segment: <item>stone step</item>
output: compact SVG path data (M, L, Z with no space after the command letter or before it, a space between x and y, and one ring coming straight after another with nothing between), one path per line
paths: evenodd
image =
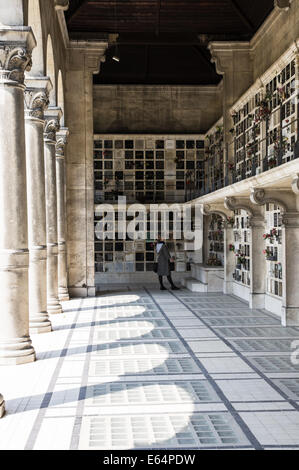
M195 279L191 278L187 278L182 280L182 285L192 292L199 292L206 293L208 290L208 285L201 282Z

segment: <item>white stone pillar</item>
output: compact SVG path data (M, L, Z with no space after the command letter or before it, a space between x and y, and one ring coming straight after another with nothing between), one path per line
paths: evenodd
M283 215L283 226L282 230L283 238L282 242L283 252L282 262L283 276L283 291L282 314L282 326L299 326L299 293L298 284L299 262L299 212L288 212Z
M69 300L68 284L67 277L66 241L66 229L65 184L65 149L69 132L67 128L63 128L57 133L56 156L56 166L57 188L57 205L58 227L58 292L60 301L65 301Z
M5 412L5 404L3 396L0 393L0 418L2 418L4 416Z
M266 277L266 263L265 256L263 252L264 244L263 234L265 233L265 222L264 217L261 215L250 217L251 239L250 247L251 249L251 263L250 270L251 278L250 293L249 304L251 309L265 309Z
M234 237L233 226L226 221L224 221L224 294L233 294L233 274L235 267L235 257L234 252L229 249L229 246L235 244Z
M20 364L35 361L35 354L29 334L28 275L29 256L27 226L26 166L24 111L24 70L30 70L32 50L36 43L30 27L6 27L0 26L0 181L0 287L1 324L0 331L0 364Z
M44 111L48 104L48 98L51 87L50 79L46 78L31 78L26 80L25 103L25 121L27 176L28 224L29 250L30 254L29 269L29 324L31 333L45 333L51 331L51 323L48 316L47 307L47 264L46 219L45 186L44 143L43 135L44 127Z
M47 238L47 306L49 314L58 314L63 312L59 301L58 292L58 243L57 220L57 199L56 176L56 133L60 127L61 109L52 107L45 112L46 122L44 134L45 142L45 170L46 192L46 216Z

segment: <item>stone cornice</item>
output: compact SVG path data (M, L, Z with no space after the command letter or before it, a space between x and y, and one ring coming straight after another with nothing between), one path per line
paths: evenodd
M209 43L208 48L210 51L212 57L211 62L215 63L217 74L224 75L231 66L232 57L235 52L250 53L251 50L249 42L240 42L224 41L222 42L218 41L214 41Z
M108 47L108 41L75 41L73 40L69 42L69 51L75 50L80 51L84 53L85 59L85 67L89 70L94 74L99 74L100 70L101 63L105 62L105 54Z

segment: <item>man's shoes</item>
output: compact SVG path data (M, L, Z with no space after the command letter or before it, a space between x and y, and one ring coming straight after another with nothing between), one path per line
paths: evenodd
M171 289L174 290L179 290L181 289L175 286L172 286Z
M162 287L161 285L160 290L164 291L162 290L168 290L163 286Z

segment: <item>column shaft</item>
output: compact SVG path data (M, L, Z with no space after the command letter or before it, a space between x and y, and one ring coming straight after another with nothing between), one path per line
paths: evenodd
M1 326L0 331L0 364L19 364L35 361L35 354L29 334L28 276L29 255L28 246L27 221L26 171L24 108L24 70L28 68L31 58L31 52L35 42L30 28L0 29L0 50L1 54L0 69L0 107L2 111L0 118L0 281Z
M63 312L59 301L58 292L58 243L57 220L57 199L56 176L56 133L59 129L59 124L60 114L55 113L55 110L46 111L45 144L44 150L45 152L45 168L46 190L46 205L47 249L47 296L48 312L52 314L58 314Z
M282 326L299 326L299 300L298 279L299 253L298 249L299 245L299 213L292 214L288 213L284 215L283 240L283 258L282 267L284 275L283 288L282 317Z
M47 307L47 257L46 232L45 176L44 153L44 142L43 138L44 122L44 109L48 103L48 88L49 80L35 79L30 79L26 81L27 89L25 96L26 113L25 118L26 144L27 174L28 226L30 259L29 266L29 317L30 331L33 333L45 333L51 331L51 323L48 316Z
M226 225L224 229L224 294L232 294L233 290L233 277L232 277L235 267L235 257L234 252L229 249L229 245L234 245L234 234L232 226L225 223Z
M265 229L264 220L259 218L251 218L251 271L250 304L250 308L255 309L261 309L265 308L266 277L266 265L265 256L263 252L263 236Z
M57 205L58 227L58 292L60 301L65 301L69 300L67 273L66 244L66 219L65 196L65 160L64 156L65 146L67 142L68 131L65 129L61 129L57 135L56 156L56 165L57 187Z

